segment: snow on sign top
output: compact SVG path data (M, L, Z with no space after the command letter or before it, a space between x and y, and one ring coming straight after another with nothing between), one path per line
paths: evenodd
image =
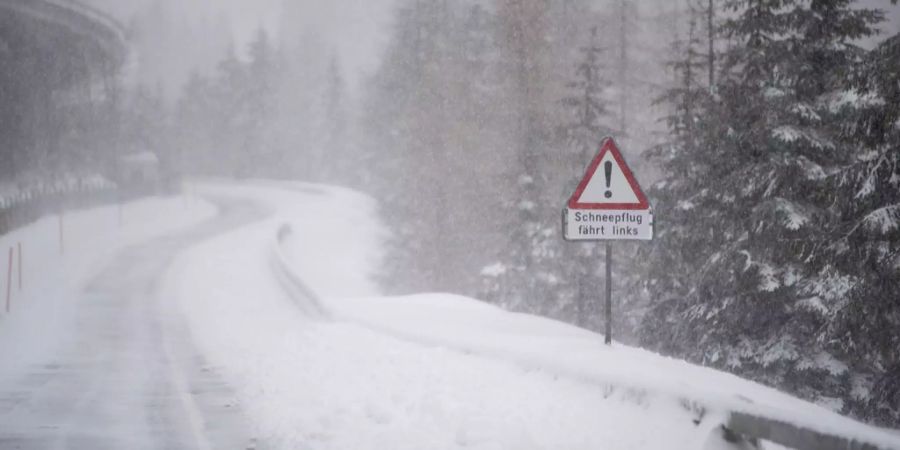
M647 199L613 139L608 137L602 142L600 151L589 166L583 178L568 203L568 208L573 209L614 210L649 210L650 206Z

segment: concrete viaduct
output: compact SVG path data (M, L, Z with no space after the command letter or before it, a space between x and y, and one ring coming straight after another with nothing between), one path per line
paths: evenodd
M75 0L0 0L0 180L7 179L47 161L57 161L57 165L66 165L65 156L78 153L73 144L78 138L77 133L88 128L85 122L96 115L97 105L115 105L121 83L119 75L128 59L129 49L124 28L115 20L102 12Z
M58 45L62 39L78 45L81 51L91 57L98 57L114 66L119 66L125 61L127 54L127 46L124 28L115 20L106 14L75 0L0 0L0 51L15 51L9 46L23 38L52 45ZM18 38L13 33L18 33Z

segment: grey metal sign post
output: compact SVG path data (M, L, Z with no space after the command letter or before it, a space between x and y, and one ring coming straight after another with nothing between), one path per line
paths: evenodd
M568 241L606 241L606 265L605 338L606 344L612 344L612 240L653 240L653 216L651 208L646 197L613 139L607 136L602 142L598 153L587 168L584 176L570 199L563 213L563 236Z

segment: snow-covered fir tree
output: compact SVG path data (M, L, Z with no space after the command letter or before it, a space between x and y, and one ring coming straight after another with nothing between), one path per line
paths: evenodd
M438 289L478 296L511 309L543 314L573 322L578 318L573 301L578 282L585 291L603 280L594 273L602 268L602 261L572 262L563 252L575 249L561 241L560 211L603 136L618 122L618 89L610 79L616 67L597 49L616 48L614 18L587 0L541 2L532 0L439 2L399 1L393 33L386 50L384 61L368 85L364 123L370 143L361 156L372 178L369 186L381 200L383 215L394 231L390 262L384 274L392 292L409 292ZM583 109L570 102L585 96L572 83L584 80L575 70L588 59L582 48L592 46L592 76L605 72L591 96L616 110L600 119L588 117L594 132L578 132L579 145L559 129L576 130ZM629 272L633 246L617 246L617 266ZM652 64L635 62L652 54L633 51L627 55L639 72ZM644 79L635 82L642 92L636 98L652 97L652 85ZM646 36L627 44L635 49L651 39ZM644 112L653 106L634 100L632 105ZM633 295L623 282L620 293L626 297ZM590 44L591 29L598 28L594 43ZM643 19L635 13L631 22Z
M580 48L580 59L575 67L573 80L566 84L570 94L562 99L562 103L570 111L571 122L561 125L560 130L568 151L565 158L565 165L569 170L571 180L575 180L597 151L597 144L603 137L611 134L609 123L611 115L603 92L609 88L603 57L607 50L601 45L598 26L591 29L589 41ZM567 311L575 323L586 325L597 320L599 283L599 270L601 263L600 245L590 242L580 243L561 243L564 247L557 262L560 267L560 272L568 289L564 298L556 298L559 308L570 309L573 302L575 311ZM562 184L561 195L565 196L575 189L572 182ZM554 234L554 238L558 243L560 238Z
M826 330L833 322L833 311L842 309L854 283L835 263L847 259L835 254L836 240L845 232L842 207L831 194L834 182L868 150L843 131L847 115L834 109L833 96L850 89L845 78L859 62L863 52L852 42L873 33L881 14L846 1L725 1L729 14L721 29L729 42L709 95L696 88L687 73L697 55L690 44L682 66L684 84L668 94L676 115L669 121L675 140L658 153L667 176L652 189L659 209L659 237L651 256L650 286L658 302L642 328L644 344L771 384L838 409L846 408L854 392L848 354L837 350Z
M817 289L823 291L837 285L845 296L821 312L829 318L820 338L850 366L851 392L847 399L850 411L863 418L888 426L900 424L900 318L900 84L900 33L890 38L863 59L852 76L853 87L836 95L831 106L847 118L842 129L846 142L856 146L853 161L835 177L831 196L840 216L841 225L830 247L829 275Z

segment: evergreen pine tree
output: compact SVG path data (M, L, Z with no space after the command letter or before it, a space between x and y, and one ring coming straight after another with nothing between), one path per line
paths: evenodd
M242 122L243 137L240 152L241 157L244 161L241 168L244 173L257 175L271 172L278 167L279 160L272 150L269 131L275 112L275 96L279 70L276 51L266 31L260 27L249 47L249 60L244 69L244 84L236 93L243 111Z
M354 177L350 172L355 172L357 162L349 160L346 149L348 127L345 106L345 83L337 57L333 55L328 65L325 82L326 86L323 99L324 107L324 125L325 141L324 146L327 162L325 166L331 178L350 183Z
M213 105L210 113L213 118L212 145L211 151L216 153L215 160L219 169L226 175L235 176L248 176L248 170L242 157L242 151L246 142L249 125L251 119L247 110L246 96L247 72L243 63L239 60L235 49L231 47L222 61L218 64L216 73L213 79L212 94L211 98Z
M735 0L725 3L731 13L722 30L733 43L724 53L714 96L695 116L677 126L678 145L672 146L665 163L667 175L655 191L668 214L659 216L661 254L675 257L652 258L653 276L650 282L658 298L673 300L659 304L649 316L643 337L645 344L783 388L805 397L826 400L847 394L847 365L820 341L818 331L827 322L823 313L839 301L840 293L831 289L828 296L816 296L816 290L829 276L829 260L823 249L830 244L838 222L828 196L829 176L847 164L856 149L841 140L839 121L826 101L841 85L859 51L851 42L874 32L871 27L881 18L877 12L853 7L852 1L773 1ZM673 261L680 261L683 269L669 277ZM673 96L684 101L684 92Z
M694 269L703 263L706 254L696 250L709 245L709 233L715 230L717 216L704 214L687 198L707 188L709 173L717 157L715 146L706 145L706 141L712 141L720 124L709 93L714 87L700 83L700 73L702 65L698 32L699 12L692 4L689 10L687 37L672 42L672 52L680 57L668 62L675 76L675 83L658 101L669 106L671 113L665 118L671 134L670 141L651 149L646 155L662 168L666 176L647 190L655 207L656 226L654 243L641 249L642 259L653 262L646 269L645 287L655 299L655 306L643 320L642 332L645 343L651 340L656 348L665 352L678 352L678 341L671 341L664 337L655 339L662 330L674 330L680 318L672 313L671 308L682 306L691 289Z
M544 102L548 89L549 31L549 4L535 0L499 0L497 6L501 71L509 80L504 88L511 125L509 143L514 150L515 166L506 176L514 183L506 204L509 220L506 226L508 243L501 256L505 277L495 279L496 284L490 289L499 295L493 300L511 309L545 313L553 307L554 292L546 287L558 285L560 278L553 265L537 264L542 260L559 259L559 245L553 243L558 236L558 226L548 227L545 218L558 217L551 199L545 199L548 171L541 170L548 161L544 150L549 143L549 122Z
M195 174L209 173L219 155L214 154L213 147L213 137L218 131L214 121L220 112L216 110L215 94L211 80L194 72L190 77L175 108L174 123L178 124L175 129L178 148L174 149L180 166L185 170Z
M890 38L860 61L852 78L854 89L839 94L832 106L845 118L844 140L858 149L851 163L833 179L832 198L842 220L832 244L826 248L833 263L829 271L832 275L823 287L844 286L845 297L834 305L829 305L829 321L820 338L851 367L851 390L846 399L850 411L863 418L883 425L896 427L900 422L900 295L900 84L900 33Z
M604 74L603 59L605 49L600 46L598 29L595 25L591 30L589 43L579 49L580 59L575 66L575 77L567 85L570 95L562 99L562 103L571 112L571 122L559 128L568 150L565 162L571 180L577 181L585 166L593 157L602 138L612 132L606 122L611 118L603 94L609 83ZM567 311L567 318L580 325L588 325L591 319L598 320L595 313L600 309L591 307L596 304L596 293L600 291L597 270L602 260L598 245L594 243L559 243L565 247L560 253L559 265L567 286L573 287L561 293L559 308L570 309L573 304L575 311ZM574 184L567 183L560 194L564 198L574 190Z

